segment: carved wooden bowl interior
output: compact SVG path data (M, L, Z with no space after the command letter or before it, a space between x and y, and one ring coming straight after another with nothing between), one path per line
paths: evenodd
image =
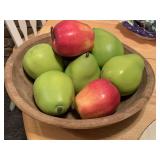
M124 120L133 115L142 109L145 105L151 96L154 87L155 81L155 77L152 69L149 63L145 59L145 68L142 81L139 87L136 92L132 95L128 97L123 98L116 112L112 115L99 118L89 119L80 119L76 112L70 111L63 117L57 117L48 115L40 111L36 105L34 101L32 88L33 82L24 72L22 66L22 59L26 51L31 47L36 44L43 43L43 42L51 44L51 39L50 34L45 34L32 39L31 39L26 42L20 47L17 49L15 49L13 53L8 60L5 67L5 85L8 93L13 102L14 102L21 111L35 119L36 119L45 123L65 128L76 129L86 129L97 128L113 124ZM137 52L124 44L125 49L127 53L133 52Z

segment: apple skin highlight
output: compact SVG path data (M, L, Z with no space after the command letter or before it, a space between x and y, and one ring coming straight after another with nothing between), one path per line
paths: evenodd
M61 56L66 57L72 57L80 55L84 53L92 50L94 43L94 33L91 27L86 24L79 22L81 21L71 20L65 20L60 22L51 30L52 38L53 36L52 43L53 47L56 53Z
M120 102L120 94L118 90L110 81L103 79L97 79L88 84L87 86L80 91L76 97L76 102L77 110L82 118L95 118L109 115L113 114L116 110Z

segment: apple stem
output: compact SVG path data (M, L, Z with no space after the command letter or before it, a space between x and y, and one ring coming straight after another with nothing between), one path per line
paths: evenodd
M55 38L55 36L54 38L53 29L55 28L51 27L51 32L50 30L51 34L51 38L53 42Z
M86 55L86 57L89 57L89 52L87 52Z

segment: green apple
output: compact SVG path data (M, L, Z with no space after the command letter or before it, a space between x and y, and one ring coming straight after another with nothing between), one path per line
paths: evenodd
M40 43L42 44L38 44L29 49L25 54L23 58L22 64L25 71L31 78L35 79L43 73L47 71L53 70L57 70L62 71L63 69L62 65L62 61L61 61L60 57L56 56L53 51L51 46L49 44L45 43Z
M106 62L102 69L101 76L103 78L111 80L112 83L116 85L120 92L122 96L128 95L133 93L138 87L139 86L142 79L144 67L144 61L142 57L141 57L137 54L126 54L128 55L118 56L114 57L110 59L110 60Z
M69 108L72 104L74 99L74 89L73 84L71 78L62 72L54 70L55 71L49 71L42 74L36 79L33 86L33 90L35 101L40 110L47 114L54 115L60 115L65 113Z
M93 29L95 34L94 46L92 50L92 53L95 57L100 67L102 67L105 63L107 61L111 58L115 56L123 55L124 54L124 50L123 45L118 38L117 38L111 33L99 28L95 28Z
M76 92L78 92L86 85L90 82L94 80L99 78L100 76L100 69L95 58L92 54L87 53L82 55L70 63L67 67L65 71L66 74L70 76L73 82L75 89Z

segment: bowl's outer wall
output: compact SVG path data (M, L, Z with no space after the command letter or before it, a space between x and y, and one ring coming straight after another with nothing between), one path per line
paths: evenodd
M47 43L51 44L51 39L50 34L45 34L32 39L31 39L23 44L22 46L15 50L8 60L6 64L5 71L5 83L7 91L10 97L20 110L37 120L50 124L66 128L77 129L85 129L96 128L100 127L105 126L119 122L131 116L142 109L151 96L153 91L155 82L155 78L154 73L149 63L145 59L145 69L143 75L143 79L137 91L133 95L123 99L116 112L112 115L104 117L92 119L77 119L77 114L73 113L74 114L68 113L65 117L61 118L47 115L41 112L37 107L34 101L32 87L34 81L27 76L24 71L22 65L22 60L24 55L29 48L36 44L43 43ZM126 53L130 53L137 52L128 46L124 45Z

